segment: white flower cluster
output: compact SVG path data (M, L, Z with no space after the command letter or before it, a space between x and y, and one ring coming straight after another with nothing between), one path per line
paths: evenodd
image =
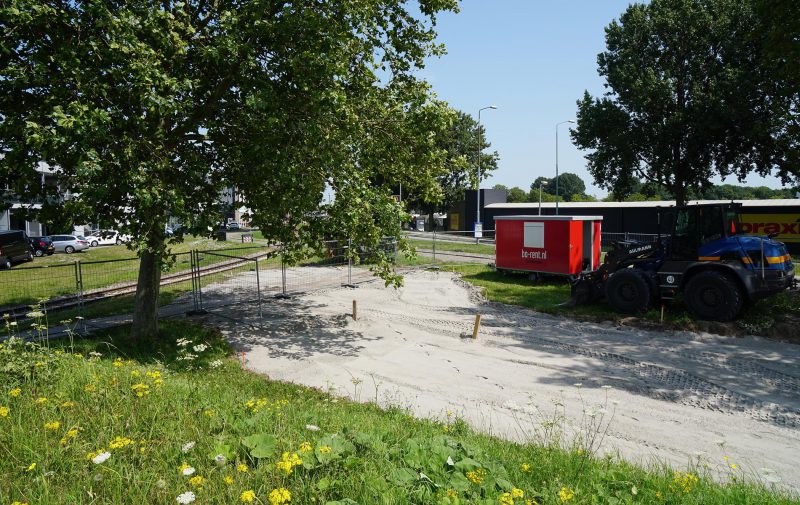
M176 343L179 347L185 347L192 343L191 342L190 340L183 338L181 338L177 340Z
M180 504L187 504L191 503L195 501L196 497L194 493L190 491L188 491L179 495L176 499L176 501Z
M223 363L221 360L217 359L210 362L209 365L210 367L215 369L220 367L224 364Z
M109 452L102 452L98 454L92 459L93 463L98 465L103 463L109 459L111 455Z
M193 449L195 447L196 443L193 441L189 441L182 446L182 452L187 453ZM194 471L192 468L192 472Z
M198 353L201 353L209 348L210 347L205 344L201 344L203 343L193 346L193 350Z

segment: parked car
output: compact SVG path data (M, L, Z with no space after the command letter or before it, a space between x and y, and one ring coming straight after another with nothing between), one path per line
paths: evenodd
M43 236L45 237L30 237L29 240L33 253L37 257L41 257L45 255L50 255L54 254L55 250L51 237Z
M68 254L78 251L82 251L90 247L89 242L81 236L69 235L53 235L52 237L53 244L55 248L55 252L64 252Z
M234 221L230 222L229 222L226 227L229 230L237 230L241 229L241 227L239 223Z
M0 268L6 269L11 268L12 264L24 261L33 261L33 253L26 232L19 230L12 231L4 231L0 232Z
M86 238L92 248L102 245L119 245L126 241L127 243L126 237L113 230L101 230L93 233Z

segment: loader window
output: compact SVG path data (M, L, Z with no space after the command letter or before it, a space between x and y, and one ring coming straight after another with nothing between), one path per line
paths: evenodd
M718 207L701 207L698 211L699 242L702 244L722 238L725 234L722 208Z
M670 247L670 256L674 259L696 259L698 246L697 241L698 230L697 229L697 219L698 209L694 208L684 208L677 211L675 218L675 225Z

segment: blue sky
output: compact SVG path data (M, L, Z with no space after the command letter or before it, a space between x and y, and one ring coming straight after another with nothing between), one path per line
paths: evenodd
M555 123L576 117L576 102L586 89L595 96L603 92L603 82L597 73L596 57L604 48L604 28L629 6L630 0L463 0L460 13L441 16L437 26L440 41L446 45L448 54L430 60L420 75L428 80L439 97L477 118L478 109L491 104L497 105L499 109L483 111L481 119L493 148L500 153L499 169L481 187L490 187L496 183L527 188L537 176L553 177L555 173ZM583 154L570 143L566 124L559 127L559 171L578 173L588 185L587 193L603 196L606 192L595 187L585 168ZM751 177L746 184L780 187L780 183L774 178Z

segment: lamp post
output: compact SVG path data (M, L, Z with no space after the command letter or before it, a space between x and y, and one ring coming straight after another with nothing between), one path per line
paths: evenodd
M563 124L570 123L574 124L575 120L571 119L557 123L555 128L556 130L556 181L556 210L555 214L558 215L559 213L559 178L558 155L558 126Z
M481 111L488 109L497 109L496 105L489 105L478 110L478 144L477 171L476 194L476 228L480 220L480 173L482 145L481 144L482 139L481 132ZM477 232L476 234L476 242L478 241Z

